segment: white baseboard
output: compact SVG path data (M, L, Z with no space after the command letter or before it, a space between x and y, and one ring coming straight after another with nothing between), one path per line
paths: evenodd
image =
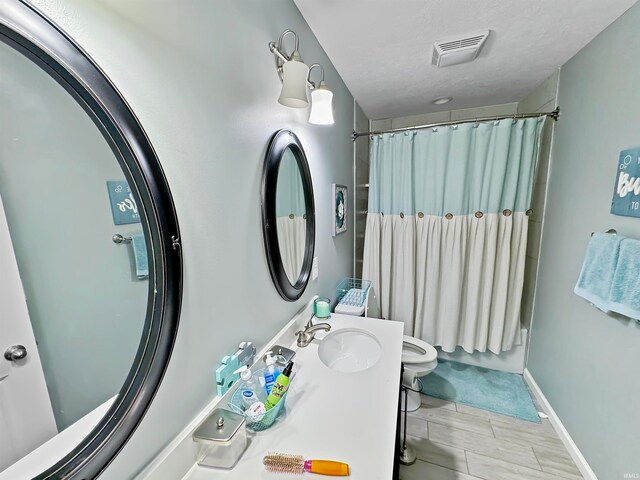
M554 428L583 476L587 480L598 480L595 474L582 454L550 404L537 383L532 376L528 369L525 368L523 375L524 379L530 388L532 392L544 410Z

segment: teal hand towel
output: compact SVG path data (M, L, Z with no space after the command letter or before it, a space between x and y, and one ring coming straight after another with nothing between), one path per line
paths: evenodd
M609 295L618 259L622 238L616 235L603 233L594 233L589 243L579 278L574 290L576 294L584 298L601 310L605 312L609 311Z
M618 260L609 295L609 310L616 312L636 320L640 320L640 241L633 239L623 239L620 245Z
M146 279L149 275L148 260L145 237L144 234L137 234L132 236L132 244L134 256L135 258L136 274L139 279Z

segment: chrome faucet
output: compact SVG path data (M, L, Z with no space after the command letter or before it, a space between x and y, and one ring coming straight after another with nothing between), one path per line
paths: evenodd
M298 347L306 347L311 343L314 338L317 331L328 331L331 329L331 325L327 323L319 323L314 325L312 322L314 315L312 315L308 322L303 330L296 332L297 337L297 343Z

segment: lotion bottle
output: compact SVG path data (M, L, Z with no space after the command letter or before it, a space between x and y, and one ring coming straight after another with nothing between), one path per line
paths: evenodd
M249 368L245 365L233 373L240 373L240 378L245 383L241 386L242 400L246 410L247 409L257 402L263 403L265 400L262 388L257 378L253 376Z
M271 351L266 353L265 364L266 367L264 377L266 394L269 394L276 380L280 373L276 366L276 360L273 355Z

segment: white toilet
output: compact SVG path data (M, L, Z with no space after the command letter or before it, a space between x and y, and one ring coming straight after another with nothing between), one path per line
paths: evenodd
M418 379L432 372L437 367L437 350L428 343L417 338L405 335L403 341L402 361L405 367L403 378L403 385L411 389L407 391L406 411L415 411L420 407L421 403L420 393L421 385ZM367 295L367 299L364 307L356 307L339 303L335 309L335 313L360 316L364 314L365 317L374 318L380 318L380 314L375 299L375 294L372 287L369 287Z

